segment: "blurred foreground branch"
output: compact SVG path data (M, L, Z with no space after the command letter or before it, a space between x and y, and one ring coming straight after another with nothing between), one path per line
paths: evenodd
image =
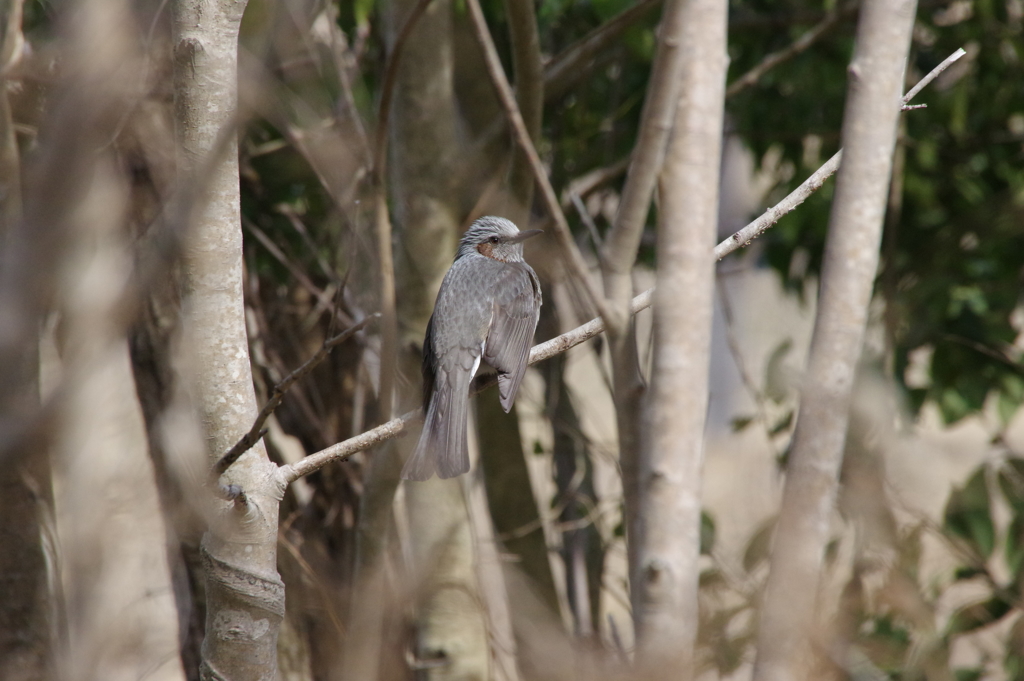
M860 13L854 56L848 69L847 98L841 137L847 154L832 202L815 323L792 444L758 631L758 640L753 679L757 681L784 681L804 677L812 668L817 649L830 644L818 639L818 589L830 528L848 424L854 380L861 353L873 286L878 268L880 243L901 108L892 105L898 100L908 56L917 0L867 0Z

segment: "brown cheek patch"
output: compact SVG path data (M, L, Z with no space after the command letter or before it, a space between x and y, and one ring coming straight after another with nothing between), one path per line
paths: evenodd
M493 258L493 245L488 242L483 242L485 243L478 244L477 247L478 252L485 256L489 258Z

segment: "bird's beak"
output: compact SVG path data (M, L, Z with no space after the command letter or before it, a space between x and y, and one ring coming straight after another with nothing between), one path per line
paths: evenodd
M517 235L508 239L506 243L519 243L529 238L543 233L544 230L534 229L532 230L520 231Z

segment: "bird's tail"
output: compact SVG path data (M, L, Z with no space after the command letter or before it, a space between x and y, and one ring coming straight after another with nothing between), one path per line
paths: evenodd
M467 442L468 389L471 376L467 371L459 371L453 376L438 375L426 414L423 428L416 449L404 466L401 478L419 481L427 480L436 472L440 478L451 478L467 472L470 467Z

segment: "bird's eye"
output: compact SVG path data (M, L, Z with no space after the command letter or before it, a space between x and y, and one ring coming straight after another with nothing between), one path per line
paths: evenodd
M497 244L500 242L500 238L496 236L493 236L489 238L489 242L492 244Z

